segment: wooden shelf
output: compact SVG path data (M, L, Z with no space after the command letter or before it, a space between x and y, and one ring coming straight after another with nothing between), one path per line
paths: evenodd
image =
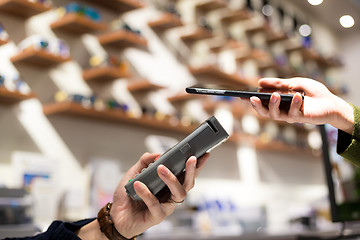
M17 91L10 91L3 87L0 87L0 103L5 104L12 104L20 102L20 101L36 97L34 93L27 94L23 94Z
M120 110L105 110L101 111L90 108L84 108L81 104L70 102L63 102L59 103L55 103L44 105L43 110L44 114L48 116L57 115L66 115L82 117L92 119L115 122L156 129L180 133L183 134L189 134L198 126L185 126L180 124L174 125L169 122L166 118L161 121L151 117L145 116L138 118L129 117L126 113ZM298 147L289 145L279 141L273 141L267 144L260 141L259 137L239 133L235 133L230 136L229 142L238 143L245 142L249 143L250 142L254 143L257 149L263 151L278 151L292 153L297 152L306 153L311 151L298 148Z
M198 28L191 32L187 34L183 35L180 37L184 42L191 43L195 41L201 40L208 39L213 37L213 35L210 31L205 29L201 27L198 27Z
M269 28L267 24L263 24L263 25L254 26L245 30L247 34L251 34L249 35L261 32L266 32L270 29Z
M290 53L294 51L301 51L304 47L300 45L294 44L289 44L289 41L288 43L285 47L285 51L288 53Z
M215 53L220 52L224 50L228 50L230 49L242 51L247 48L247 44L241 42L233 39L227 39L219 40L217 39L214 43L210 43L209 46L209 50Z
M239 133L235 132L230 136L229 141L242 144L243 143L250 144L248 143L253 144L258 151L265 151L276 152L292 154L298 154L311 156L315 156L311 150L307 148L304 149L294 145L287 144L284 142L277 140L273 140L270 142L266 143L261 140L260 137L247 134Z
M9 41L7 40L0 39L0 46L7 44Z
M30 64L41 67L49 67L58 64L63 63L70 60L70 58L64 58L64 57L52 54L44 50L36 50L32 48L31 49L27 49L14 56L10 58L11 62L15 64L20 63L25 63Z
M63 102L59 103L56 103L44 105L43 110L44 114L48 116L60 114L69 115L101 120L110 121L140 126L181 133L187 134L192 132L197 126L186 126L179 124L173 126L167 118L161 121L151 117L145 116L138 118L130 117L124 112L120 110L105 110L101 111L90 108L85 108L79 104L71 102Z
M102 31L106 30L106 25L105 23L97 22L93 21L87 17L78 15L73 13L68 14L54 22L50 25L51 29L56 30L64 31L72 33L79 34L88 33L98 31Z
M164 87L157 85L152 83L147 80L144 80L136 81L135 80L128 83L128 90L133 93L140 92L149 91L153 91L158 90L164 88Z
M0 11L3 12L18 16L27 18L40 13L48 11L52 9L51 7L38 2L33 2L26 0L0 0Z
M174 104L180 104L190 100L201 98L201 96L199 95L193 94L189 94L185 92L184 93L180 93L174 96L168 98L168 101Z
M116 30L118 31L109 32L98 35L98 39L101 45L105 46L109 46L116 47L122 49L129 47L147 47L147 40L143 37L129 31L123 30Z
M273 69L278 70L279 68L279 67L274 61L270 61L268 62L259 62L257 63L259 71L264 71L268 69Z
M227 5L226 1L222 0L208 0L208 1L197 4L196 7L197 10L205 13L208 12L219 9L227 7Z
M194 76L199 77L205 77L211 79L215 79L220 83L221 83L240 86L238 85L248 85L249 83L247 79L244 79L235 74L229 74L224 72L218 68L214 66L206 66L202 67L194 68L189 66L189 70Z
M281 31L282 32L278 32L270 30L266 32L266 41L270 44L275 43L281 41L287 40L288 38L288 37L285 33Z
M310 48L307 48L300 45L296 46L288 47L286 50L287 54L288 53L295 51L300 51L302 55L305 60L313 60L317 62L320 65L324 67L341 67L342 65L342 63L336 60L329 58L324 57L317 53L314 49Z
M107 66L103 66L101 67L97 67L84 70L82 76L83 74L83 79L88 82L100 82L111 81L120 78L126 78L131 76L131 75L128 71L124 71L119 68L120 67Z
M260 151L268 151L285 153L292 154L297 154L306 155L306 154L314 156L310 149L305 149L292 145L286 143L281 141L275 140L270 141L272 142L266 143L262 142L257 136L257 139L255 143L256 149Z
M253 52L253 50L252 49L248 49L244 51L237 51L236 54L235 60L239 62L243 62L250 59L254 59Z
M216 109L221 106L226 106L232 113L235 118L240 118L249 112L249 106L241 100L239 99L232 99L232 101L218 100L214 100L214 98L210 97L209 98L205 98L203 102L202 100L202 105L205 111L209 112L209 113L213 114Z
M160 31L164 31L173 28L181 26L183 26L183 24L180 18L177 16L173 14L169 13L163 13L158 19L148 22L148 26L155 30Z
M313 49L309 48L302 48L302 50L301 50L303 58L307 60L312 60L316 61L319 65L326 67L340 67L343 65L339 62L331 59L332 58L327 58L321 55Z
M119 14L120 14L133 10L139 9L145 7L145 4L140 0L85 0L85 1L93 3L103 7L111 10Z
M264 50L260 49L253 48L255 49L252 49L251 53L251 57L256 60L262 61L272 59L271 55L269 54L270 53Z
M230 24L238 21L242 21L247 20L251 18L252 18L253 14L249 11L245 9L240 10L234 11L228 14L221 18L222 23L225 24Z

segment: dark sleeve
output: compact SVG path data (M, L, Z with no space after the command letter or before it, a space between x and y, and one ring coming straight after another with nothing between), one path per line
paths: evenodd
M74 232L76 231L85 225L91 222L96 219L84 219L86 220L82 220L75 222L71 223L67 222L55 221L50 225L46 232L39 234L35 236L22 238L7 238L3 240L13 240L17 239L22 240L72 240L80 240L80 239Z
M349 134L340 130L338 131L337 152L339 154L350 161L355 165L359 167L360 167L360 108L358 107L353 106L354 110L354 115L355 121L354 126L354 130L352 135Z

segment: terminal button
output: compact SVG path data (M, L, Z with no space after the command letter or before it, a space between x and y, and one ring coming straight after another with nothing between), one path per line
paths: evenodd
M179 150L184 154L190 150L191 148L191 146L187 143Z

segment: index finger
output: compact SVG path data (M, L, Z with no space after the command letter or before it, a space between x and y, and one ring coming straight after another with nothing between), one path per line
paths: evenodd
M276 78L263 78L259 80L259 83L260 87L265 88L285 89L293 91L303 92L307 94L310 93L313 89L317 89L319 87L316 85L314 87L314 84L319 84L321 83L308 78L297 77L293 77L295 78L286 79Z
M271 78L263 78L259 80L259 86L263 88L268 88L285 89L291 89L291 87L289 79Z
M206 163L210 156L210 154L209 153L205 153L205 154L197 159L196 172L195 176L199 176L198 175L200 172L204 167Z
M140 173L142 169L146 168L149 164L155 160L161 154L155 153L144 153L140 158L129 170L126 174L127 178L135 176L135 174Z

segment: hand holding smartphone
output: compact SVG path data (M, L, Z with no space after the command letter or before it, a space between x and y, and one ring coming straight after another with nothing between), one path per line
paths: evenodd
M281 98L279 109L282 111L288 112L294 95L297 92L286 89L271 89L248 87L235 87L223 85L209 84L198 84L186 88L186 93L197 94L214 95L235 97L239 97L243 99L249 99L253 96L258 97L261 101L263 106L267 108L271 97L272 93L276 92L280 94ZM302 96L302 99L304 99L304 93L300 92Z

